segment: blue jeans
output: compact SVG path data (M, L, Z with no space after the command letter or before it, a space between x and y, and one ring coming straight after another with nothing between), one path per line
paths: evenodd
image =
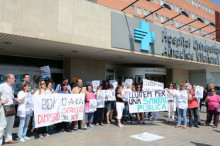
M19 139L26 137L26 135L29 123L30 119L31 114L30 116L30 114L26 114L26 117L20 117L20 121L18 131L18 135Z
M122 122L127 122L127 118L126 117L128 113L129 113L130 119L132 123L132 114L130 114L129 111L129 106L126 102L125 107L125 109L123 111Z
M186 116L187 109L183 109L177 108L178 116L178 121L177 126L180 126L181 125L182 115L183 117L184 125L187 125L187 114Z
M93 123L94 113L86 113L85 116L85 123Z

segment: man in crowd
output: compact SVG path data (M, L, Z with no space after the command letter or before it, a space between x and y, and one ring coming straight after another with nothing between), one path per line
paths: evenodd
M22 88L22 84L27 83L27 82L30 83L30 75L28 74L24 74L23 77L23 82L20 86L20 90ZM30 94L34 94L34 91L32 86L31 86L29 91L32 93Z
M15 115L6 117L3 108L3 106L7 105L11 105L14 104L14 90L12 86L15 82L15 78L13 74L7 74L6 77L6 82L1 84L0 87L0 122L0 146L2 145L4 129L5 129L5 144L10 144L17 143L17 141L13 141L12 138L12 133L15 117Z
M84 93L85 95L86 91L86 89L87 88L83 87L83 83L82 79L78 79L77 81L77 85L74 89L73 87L72 94L77 94ZM74 130L81 129L82 125L84 127L85 125L85 109L84 112L83 121L74 121L73 124L73 128ZM86 130L85 129L85 128L82 129Z

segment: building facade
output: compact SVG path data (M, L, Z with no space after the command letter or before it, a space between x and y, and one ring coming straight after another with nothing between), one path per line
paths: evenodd
M220 87L220 81L215 79L220 78L220 67L219 63L220 47L220 43L183 30L179 30L169 25L163 25L155 21L149 21L136 16L132 14L124 13L115 9L111 8L87 0L42 0L38 1L16 0L1 0L0 17L0 46L1 62L0 66L1 76L1 82L4 82L4 76L8 73L18 73L18 78L27 72L32 75L39 74L39 66L50 65L51 67L52 77L56 79L56 82L64 76L70 79L78 77L83 79L85 84L92 80L96 80L115 79L121 82L128 78L132 78L137 83L141 83L142 79L145 78L166 83L171 82L175 82L180 83L188 80L192 83L198 84L203 86L207 83L213 83Z

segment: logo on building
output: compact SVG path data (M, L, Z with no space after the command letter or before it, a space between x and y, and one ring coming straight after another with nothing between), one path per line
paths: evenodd
M136 41L140 41L141 43L141 47L140 49L144 51L149 51L149 49L150 43L154 44L155 40L155 34L154 32L150 32L149 27L149 23L148 23L144 21L140 21L140 28L134 28L134 38Z

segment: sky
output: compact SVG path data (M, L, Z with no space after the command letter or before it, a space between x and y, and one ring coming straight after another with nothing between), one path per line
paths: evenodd
M219 5L220 5L220 0L210 0L213 2Z

